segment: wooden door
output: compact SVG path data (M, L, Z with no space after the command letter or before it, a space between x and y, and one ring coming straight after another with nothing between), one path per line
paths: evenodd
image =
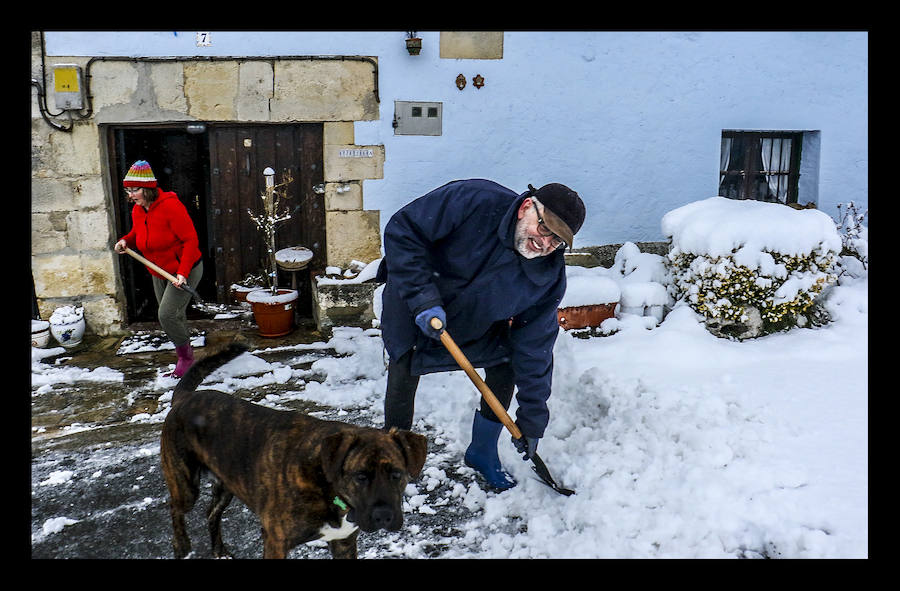
M297 281L300 294L298 313L302 316L310 316L312 311L309 271L324 270L326 258L324 194L313 189L323 183L322 123L301 123L286 125L249 125L211 124L209 129L211 238L215 255L218 302L228 301L231 284L238 282L247 275L261 273L267 253L264 238L249 216L248 210L258 215L262 209L261 195L265 193L264 169L270 167L276 171L276 182L280 182L285 171L289 171L295 180L286 188L291 219L281 224L276 235L276 249L302 245L315 253L306 271L298 273ZM290 287L291 274L279 271L279 286Z

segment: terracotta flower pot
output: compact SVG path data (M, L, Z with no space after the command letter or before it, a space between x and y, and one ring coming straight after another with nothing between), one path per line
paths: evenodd
M558 323L565 330L593 327L597 327L605 320L614 316L617 303L611 303L607 304L602 304L578 306L562 308L558 309Z
M277 294L273 294L269 289L261 289L248 293L247 301L251 306L258 329L258 334L263 337L277 337L286 335L294 330L294 303L299 294L297 290L283 289L278 289Z
M231 294L234 299L237 303L242 303L247 301L247 296L250 292L258 290L263 288L259 286L250 287L246 287L235 284L231 285Z

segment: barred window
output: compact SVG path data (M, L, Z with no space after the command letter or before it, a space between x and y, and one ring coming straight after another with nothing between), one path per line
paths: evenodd
M723 197L785 203L797 203L801 148L803 134L799 132L766 131L734 131L724 130L722 134L721 146L719 195Z

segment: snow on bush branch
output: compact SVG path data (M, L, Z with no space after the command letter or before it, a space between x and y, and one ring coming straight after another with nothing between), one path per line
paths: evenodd
M850 201L846 205L846 211L842 210L846 204L840 203L837 206L839 213L839 219L837 223L837 229L841 236L843 248L841 252L842 258L849 256L858 260L863 271L867 270L868 262L868 256L867 227L863 223L868 213L867 209L861 213L854 202ZM842 260L841 273L854 274L854 269L848 269L851 265L848 261Z

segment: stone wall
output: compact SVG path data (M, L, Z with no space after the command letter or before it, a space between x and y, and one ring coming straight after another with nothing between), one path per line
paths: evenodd
M608 245L581 247L565 253L566 263L572 265L591 267L601 266L609 269L614 263L615 255L624 244L610 244ZM659 241L655 242L634 242L641 252L655 254L663 256L667 255L670 247L669 241Z
M83 69L86 88L91 98L87 118L75 119L70 133L54 129L41 117L36 92L32 91L32 180L31 184L32 272L41 318L47 318L59 305L83 304L89 333L114 334L122 331L126 319L124 294L119 276L118 257L110 250L115 239L113 203L120 195L118 179L112 179L108 166L108 149L101 124L146 124L196 121L261 123L323 122L326 216L327 264L344 267L352 260L370 261L380 256L379 212L363 209L363 180L383 178L384 145L362 146L354 144L353 121L378 119L377 58L324 59L303 57L231 59L191 59L46 56L46 76L41 71L41 47L39 34L32 34L32 79L47 83L47 103L53 112L53 64L77 64ZM65 125L68 119L56 118Z

